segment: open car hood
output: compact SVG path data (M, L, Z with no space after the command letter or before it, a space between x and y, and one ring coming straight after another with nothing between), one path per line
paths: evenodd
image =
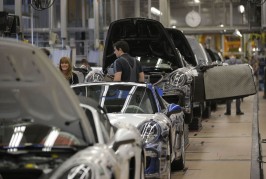
M112 22L109 27L106 38L104 51L103 58L103 70L105 73L107 68L115 61L116 57L114 53L113 44L114 43L119 40L124 40L128 42L130 49L130 55L135 57L138 56L140 57L145 56L153 56L166 59L176 68L184 67L181 60L178 55L174 45L170 37L161 23L155 20L144 18L125 18L127 19L122 19Z
M80 121L84 125L88 125L87 118L83 110L79 105L79 100L59 70L53 65L51 60L38 48L28 44L11 39L1 39L0 44L0 120L20 120L27 119L42 124L49 124L52 120L52 124L66 131L69 131L71 127L78 126L77 124L70 127L66 124L75 121ZM71 133L75 130L71 129Z
M191 47L188 41L185 36L180 30L173 28L166 28L167 33L168 32L172 39L176 48L177 48L184 57L187 62L193 66L197 66L198 63L197 62L195 56Z

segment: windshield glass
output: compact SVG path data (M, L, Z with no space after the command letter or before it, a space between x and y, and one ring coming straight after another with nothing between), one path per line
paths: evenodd
M87 97L92 98L97 101L99 101L100 105L106 108L108 113L138 113L153 114L158 111L154 97L152 91L148 88L144 87L140 87L128 85L120 85L102 85L80 86L74 87L74 89L78 95L86 96Z
M153 56L145 56L141 57L137 57L137 58L140 62L144 70L146 68L163 69L167 69L172 70L172 63L168 61L168 60Z
M207 60L206 54L204 54L204 50L196 39L187 37L187 39L196 57L196 59L199 65L207 65L210 63Z
M64 147L79 146L83 146L87 144L81 139L77 137L69 132L61 130L61 129L51 125L47 124L48 125L38 124L31 121L19 120L10 121L12 120L4 120L0 120L1 124L0 129L0 147L3 148L15 150L28 146L39 148L41 148L44 150L48 150L54 147Z

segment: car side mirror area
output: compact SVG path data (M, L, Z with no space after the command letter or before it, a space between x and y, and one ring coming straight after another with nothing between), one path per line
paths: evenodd
M172 103L167 106L167 112L166 114L169 118L170 116L171 115L176 113L180 113L182 111L182 107L179 105Z
M134 136L135 136L134 132L129 130L130 129L123 128L119 128L115 134L114 138L114 142L112 147L114 151L117 151L120 146L122 145L134 143L136 140Z

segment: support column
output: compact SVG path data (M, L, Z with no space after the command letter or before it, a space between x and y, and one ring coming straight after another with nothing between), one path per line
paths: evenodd
M66 45L67 35L67 1L65 0L60 0L60 12L61 28L61 36L62 42L62 46L64 49Z
M111 22L117 20L118 20L118 0L111 0L110 6L111 18Z
M115 11L115 20L118 20L118 0L115 0L115 9L114 7Z
M0 0L0 11L4 11L3 4L3 0Z
M30 6L30 13L31 19L30 17L31 29L31 43L33 46L34 42L34 30L33 32L34 26L34 15L33 17L34 10L32 6Z
M152 19L151 18L151 0L148 0L148 18Z
M231 0L230 3L230 27L233 27L233 5Z
M266 67L265 65L263 71L264 69L264 81L263 79L264 85L264 92L263 99L266 99Z
M54 22L55 10L55 5L53 5L48 9L49 23L49 28L50 32L53 31L54 26Z
M114 21L115 17L115 0L110 0L110 12L111 18L111 22Z
M162 13L162 15L160 17L160 22L165 26L163 27L167 27L169 26L168 15L168 6L167 8L168 4L168 0L159 0L159 9Z
M266 3L263 3L261 6L261 27L264 28L266 27Z
M167 4L166 8L167 14L167 27L170 27L170 0L167 0Z
M93 4L94 12L94 47L97 48L98 48L99 44L99 7L98 0L94 0Z
M86 9L86 5L85 0L82 0L81 3L82 5L81 6L82 10L81 8L82 14L81 16L82 20L82 28L85 28L86 26L86 11L85 13Z
M135 0L135 17L140 17L140 0Z
M19 18L20 24L19 28L20 26L19 32L23 31L22 30L23 25L22 16L22 0L15 0L15 16L16 14Z

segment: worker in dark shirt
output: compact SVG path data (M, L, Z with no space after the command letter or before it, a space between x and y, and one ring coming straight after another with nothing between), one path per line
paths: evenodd
M114 50L114 52L117 58L114 63L114 77L113 81L136 82L144 82L144 73L141 65L139 61L135 58L129 55L129 46L127 42L125 41L117 41L117 42L113 44Z

